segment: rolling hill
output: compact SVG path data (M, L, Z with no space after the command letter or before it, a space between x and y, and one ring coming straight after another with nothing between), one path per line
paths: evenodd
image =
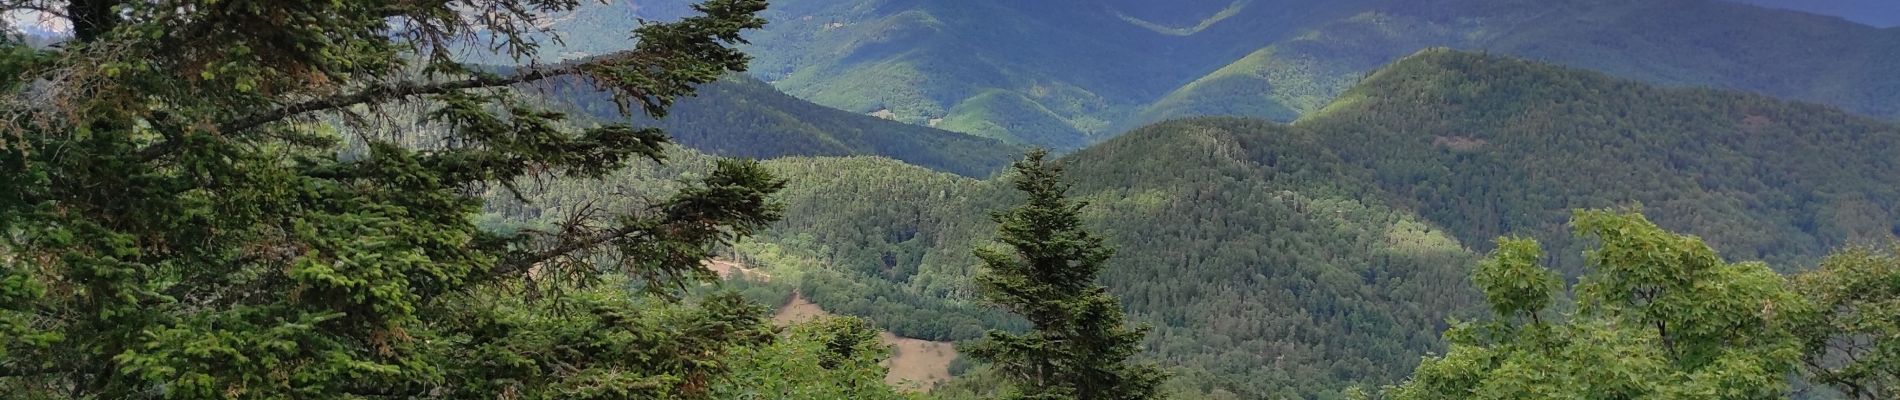
M1674 230L1700 235L1731 258L1773 261L1781 265L1804 265L1831 247L1887 239L1900 232L1900 177L1890 173L1900 158L1900 126L1822 106L1778 100L1759 95L1706 89L1666 88L1550 64L1431 49L1375 73L1331 105L1298 121L1295 126L1311 132L1338 156L1372 172L1386 192L1472 244L1503 234L1535 234L1547 243L1562 243L1565 209L1641 203L1655 221ZM1574 247L1551 252L1562 258L1575 257Z
M1359 198L1377 191L1368 179L1338 180L1348 163L1299 157L1318 144L1286 127L1260 121L1215 119L1182 121L1147 128L1069 156L1076 196L1091 203L1084 217L1120 250L1102 280L1125 302L1135 318L1157 326L1148 343L1152 356L1198 376L1190 379L1208 391L1257 396L1303 396L1340 389L1344 382L1384 383L1401 377L1426 349L1435 348L1444 320L1476 300L1466 286L1463 268L1476 258L1454 239L1409 212ZM988 326L1011 326L1013 320L969 313L985 310L970 297L969 279L976 264L969 249L986 242L995 228L984 215L1013 201L1014 192L1003 180L979 181L956 178L878 159L792 158L769 164L789 181L787 219L739 250L754 264L804 273L800 287L806 298L834 312L869 317L899 334L929 339L970 340Z
M1162 3L1138 0L1086 1L1004 1L780 0L765 15L773 23L748 37L754 44L746 49L756 57L751 73L794 96L856 113L884 115L903 122L998 138L1015 143L1074 149L1121 132L1115 127L1155 97L1278 38L1293 35L1307 20L1329 20L1350 15L1356 7L1376 0L1185 0ZM614 48L626 27L578 18L553 22L571 44L564 48L577 54L594 54ZM667 9L682 7L691 0L616 1L590 8L664 19Z
M1177 116L1208 115L1245 115L1287 121L1325 105L1370 71L1406 55L1429 47L1449 47L1546 61L1664 85L1719 87L1833 105L1850 111L1885 118L1900 117L1900 43L1900 31L1882 30L1830 17L1706 0L1650 1L1612 0L1600 1L1434 0L1390 3L1341 20L1321 24L1299 37L1277 42L1180 87L1142 111L1135 121L1154 121Z
M1091 202L1087 221L1121 251L1102 278L1138 319L1156 325L1148 355L1178 370L1196 395L1252 397L1331 396L1350 384L1387 384L1407 374L1420 355L1438 348L1443 321L1474 306L1465 270L1497 235L1526 235L1544 240L1559 265L1575 273L1582 261L1562 225L1570 208L1641 204L1665 228L1704 236L1727 257L1797 268L1837 245L1894 237L1900 184L1891 174L1900 155L1900 128L1863 114L1893 113L1891 46L1887 32L1831 18L1713 1L1624 1L1435 0L1423 2L1190 1L1175 9L1117 2L791 2L775 4L776 25L756 37L754 74L801 98L841 109L839 120L893 123L857 114L874 114L1022 144L1083 148L1066 157L1078 196ZM971 297L972 247L984 244L994 227L984 216L1012 200L1001 180L980 180L1008 155L972 165L952 166L954 150L920 157L864 143L871 130L826 128L722 142L714 134L695 146L726 154L890 155L937 171L878 157L780 157L767 164L788 180L786 221L733 251L828 311L870 317L899 335L936 340L966 340L991 327L1020 327L1020 321L984 308ZM756 105L723 103L697 118L684 106L674 116L681 141L693 147L694 130L772 111L731 112ZM1293 123L1237 118L1190 118L1146 126L1110 140L1118 126L1205 113L1264 117ZM1715 18L1788 28L1771 34L1698 21ZM735 79L707 93L765 91L767 83ZM1427 48L1446 46L1527 57L1522 60ZM946 132L929 130L904 141L947 140ZM1273 28L1255 13L1289 10ZM1775 99L1771 95L1823 102L1848 109Z
M665 119L634 117L633 124L663 128L678 144L714 155L765 159L790 156L836 156L869 155L882 156L933 169L974 177L987 177L1027 149L994 140L837 110L789 96L755 79L744 76L731 76L699 87L697 96L678 100ZM545 97L573 106L600 120L626 119L606 95L568 85L548 92Z
M789 94L830 107L1023 144L1073 150L1145 124L1177 117L1227 115L1290 121L1322 107L1376 68L1424 48L1447 47L1546 61L1664 85L1720 87L1826 104L1874 117L1900 118L1900 31L1879 29L1837 18L1717 0L1357 0L1005 1L781 0L767 13L772 25L752 35L753 74ZM575 20L556 24L575 43L591 37L602 46L622 45L623 27ZM689 0L655 0L632 7L624 0L600 7L659 19ZM1862 16L1880 4L1848 9Z
M1569 239L1563 225L1571 208L1641 205L1654 220L1674 230L1701 235L1732 260L1766 260L1783 269L1800 268L1840 244L1887 239L1897 234L1900 178L1887 173L1900 158L1900 126L1826 107L1734 91L1666 87L1538 62L1435 49L1410 56L1367 77L1338 100L1290 125L1250 119L1193 118L1152 125L1064 157L1088 222L1120 250L1102 279L1139 320L1156 325L1148 354L1179 370L1199 395L1235 394L1243 398L1328 396L1353 383L1383 384L1402 377L1423 353L1437 348L1442 321L1468 310L1475 298L1466 281L1466 267L1499 235L1524 235L1544 240L1559 267L1577 273L1583 244ZM1020 323L987 312L970 298L971 254L993 232L985 213L1009 204L1013 192L1001 181L961 178L877 158L785 158L769 164L789 180L787 220L738 250L750 263L803 274L798 286L808 299L831 311L871 318L902 335L939 340L968 339L985 327Z

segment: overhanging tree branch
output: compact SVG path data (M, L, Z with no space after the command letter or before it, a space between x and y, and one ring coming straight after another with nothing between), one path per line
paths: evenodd
M629 225L617 228L584 238L565 242L552 248L539 252L519 255L505 259L490 270L489 276L504 276L526 271L536 265L568 254L592 248L611 241L631 237L644 232L641 227Z
M300 102L217 124L217 131L231 133L245 131L302 114L339 109L364 104L378 104L410 97L450 93L458 91L500 87L535 82L551 78L580 74L588 67L617 63L609 60L622 60L635 58L634 51L627 51L620 56L564 63L546 67L533 68L507 76L482 75L466 79L426 84L412 81L405 81L369 87L356 92ZM174 138L147 147L140 152L140 158L147 160L155 159L175 149L180 144Z
M468 79L428 84L420 84L408 81L368 88L358 92L302 102L218 124L219 132L239 132L255 128L262 125L305 113L337 109L362 104L380 103L415 96L441 94L464 90L498 87L539 81L549 78L580 73L584 67L593 63L573 62L546 68L537 68L507 76L480 76Z

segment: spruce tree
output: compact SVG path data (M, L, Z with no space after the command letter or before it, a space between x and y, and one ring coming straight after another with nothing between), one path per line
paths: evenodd
M1000 225L999 241L1011 250L980 248L975 251L986 268L976 279L983 298L1031 321L1034 329L1024 335L992 330L985 339L965 348L972 357L992 363L1014 386L1010 397L1024 399L1145 399L1157 397L1157 387L1167 376L1155 366L1131 361L1147 328L1129 328L1118 301L1094 280L1113 251L1083 227L1078 213L1086 204L1065 198L1069 185L1062 179L1062 168L1045 160L1047 152L1039 149L1013 165L1015 187L1028 196L1026 203L993 216Z
M763 309L727 295L685 305L675 300L681 291L713 276L702 264L710 252L777 219L780 208L768 198L783 185L754 162L726 161L673 193L636 193L653 201L640 208L604 210L581 207L557 226L497 231L476 225L486 192L533 198L515 183L540 179L597 179L641 160L661 161L668 136L656 129L573 121L513 89L554 80L586 82L614 94L623 107L657 117L697 86L746 67L739 34L763 26L764 0L707 0L680 21L642 24L622 51L558 63L531 63L547 19L576 10L577 0L473 0L435 1L26 0L0 2L0 13L35 12L71 23L74 37L49 49L28 46L16 35L0 43L0 263L0 390L9 398L143 399L432 398L697 398L723 377L723 354L773 337ZM413 130L385 135L367 133L356 123L426 107ZM492 69L459 62L457 52L483 46L518 56L523 65Z

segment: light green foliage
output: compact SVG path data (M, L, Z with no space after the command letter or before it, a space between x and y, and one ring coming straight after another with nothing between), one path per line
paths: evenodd
M1543 251L1533 239L1501 239L1491 256L1479 263L1473 279L1491 306L1492 314L1503 318L1537 318L1537 314L1550 306L1552 299L1561 289L1561 282L1555 272L1542 267Z
M733 355L732 378L713 388L713 397L729 399L773 399L792 400L815 399L857 399L868 400L905 398L884 383L885 369L878 364L889 357L890 348L879 341L877 330L864 320L852 317L834 317L792 326L784 338L771 345L743 350Z
M949 110L938 126L953 131L1014 142L1065 148L1079 148L1087 144L1086 136L1068 121L1036 102L1019 94L1000 90L992 90L965 100Z
M1777 275L1760 263L1726 263L1696 237L1669 233L1633 212L1578 211L1572 223L1578 234L1599 243L1589 256L1592 269L1577 286L1578 310L1552 320L1515 318L1519 314L1555 313L1541 306L1557 289L1547 271L1534 266L1538 255L1534 241L1504 240L1475 276L1496 313L1490 322L1463 324L1445 333L1452 346L1445 355L1426 359L1408 381L1385 392L1392 399L1508 399L1537 398L1614 399L1641 398L1700 399L1765 399L1783 397L1790 388L1788 380L1802 351L1786 314L1801 312L1808 304Z
M1830 386L1851 399L1885 399L1900 396L1900 255L1895 248L1881 249L1858 247L1840 251L1822 261L1819 268L1795 277L1796 288L1813 304L1810 313L1796 314L1796 327L1805 349L1803 370L1812 383Z
M1078 212L1086 205L1066 199L1070 184L1063 181L1061 166L1048 164L1046 151L1036 150L1014 165L1013 185L1029 198L1021 205L994 215L1000 230L999 242L1010 249L978 248L975 253L985 266L975 280L984 299L1027 319L1033 329L1024 335L992 330L984 339L961 348L977 359L990 362L1013 386L1002 398L1021 399L1080 399L1131 400L1156 398L1158 388L1167 375L1154 365L1132 361L1148 328L1128 328L1119 302L1094 281L1113 251L1083 227Z

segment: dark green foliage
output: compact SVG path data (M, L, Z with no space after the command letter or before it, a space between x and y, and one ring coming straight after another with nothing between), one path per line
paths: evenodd
M1077 185L1077 197L1093 204L1087 218L1122 255L1111 261L1102 279L1138 318L1157 327L1147 346L1157 357L1211 373L1201 384L1207 394L1234 393L1240 398L1324 396L1346 386L1343 382L1380 382L1402 377L1413 357L1439 345L1434 337L1447 318L1475 306L1476 293L1463 278L1474 257L1446 232L1375 200L1383 197L1358 172L1317 150L1311 136L1261 121L1204 119L1156 125L1073 155L1070 175Z
M1525 312L1562 304L1537 262L1541 258L1572 278L1585 268L1584 243L1568 235L1569 208L1643 203L1661 225L1704 236L1735 259L1770 259L1782 267L1817 258L1833 245L1891 235L1893 193L1888 174L1900 133L1892 125L1819 107L1730 92L1660 88L1547 65L1453 52L1429 52L1378 73L1338 103L1292 126L1237 119L1189 119L1154 125L1067 157L1077 199L1090 202L1082 221L1124 254L1106 263L1100 281L1126 305L1130 318L1156 327L1144 347L1167 366L1190 370L1178 379L1207 396L1270 397L1329 396L1352 384L1381 385L1406 376L1417 356L1441 347L1442 320L1479 307L1470 279L1477 241L1503 234L1526 235L1548 244L1548 254L1519 247L1508 264L1491 264L1491 288L1527 321L1549 316ZM994 227L979 216L1010 201L1005 180L973 181L871 159L786 159L768 164L793 183L786 196L791 216L743 248L766 264L817 270L802 292L829 310L865 316L902 334L959 339L998 321L973 314L974 288L956 282L975 275L977 260L956 249L978 244ZM1523 289L1494 282L1543 282Z
M500 291L457 304L446 304L439 322L444 330L467 333L428 340L428 352L455 355L439 365L444 387L431 396L450 398L479 398L508 394L522 398L573 399L675 398L701 396L705 386L763 384L756 377L743 375L743 368L725 365L726 359L747 360L756 347L780 346L772 342L777 330L765 321L765 309L731 295L711 296L688 306L630 297L624 281L613 281L578 293L564 293L559 303L523 299L518 289ZM719 354L724 358L678 359L668 354ZM772 359L778 362L801 362L809 368L809 361Z
M1046 151L1036 150L1014 165L1013 186L1028 196L1025 203L995 215L1000 231L999 242L1011 249L977 248L976 253L984 266L975 279L982 298L1029 320L1033 329L1024 335L992 330L982 341L961 347L977 359L987 361L1012 383L1013 389L1005 398L1034 399L1154 399L1165 376L1156 366L1131 362L1148 328L1127 328L1119 302L1094 281L1113 252L1082 226L1079 212L1086 204L1073 202L1066 197L1071 184L1063 182L1061 167L1048 163Z
M1076 198L1091 204L1081 215L1084 225L1123 252L1103 268L1100 282L1126 305L1131 320L1156 327L1144 345L1151 359L1188 372L1182 393L1240 398L1319 396L1358 382L1375 385L1401 379L1418 357L1436 346L1447 317L1478 304L1464 269L1476 259L1445 233L1404 212L1358 199L1381 196L1361 171L1326 155L1314 140L1283 126L1247 120L1210 119L1175 122L1148 128L1066 158ZM965 340L996 327L1023 333L1027 322L983 312L970 283L979 262L966 249L984 243L998 227L982 216L1020 199L1007 180L976 181L883 160L790 158L766 163L787 180L787 219L741 246L739 252L782 277L785 271L807 271L801 293L832 312L865 316L900 335Z
M1366 168L1386 191L1469 243L1506 234L1530 235L1551 246L1560 269L1575 271L1581 246L1561 233L1568 209L1641 203L1660 225L1704 237L1731 258L1770 261L1786 267L1816 260L1831 247L1889 237L1897 231L1900 177L1889 173L1900 159L1900 126L1813 105L1785 102L1754 95L1709 90L1660 88L1552 65L1434 49L1377 72L1325 110L1304 118L1294 126L1310 132L1343 160Z
M4 42L4 130L0 135L0 310L0 386L10 398L138 399L143 398L706 398L737 384L735 357L774 340L763 309L726 294L684 303L674 299L712 277L703 260L778 218L781 207L769 199L783 184L751 161L705 161L694 175L624 195L613 208L578 204L538 218L478 217L488 196L516 199L487 207L522 210L542 181L589 186L629 165L665 157L661 130L620 125L591 126L535 105L505 88L563 76L580 76L615 93L619 100L656 118L698 86L745 67L748 57L732 48L742 31L759 27L763 0L710 0L676 23L641 25L629 50L579 61L491 74L451 60L447 47L456 39L481 34L523 58L535 55L529 37L542 16L570 11L574 1L389 2L385 1L258 2L77 0L5 2L0 11L50 6L74 21L77 38L56 48L23 51L12 38ZM367 132L374 115L414 116L418 123L390 136ZM877 374L873 354L833 357L841 374ZM804 361L788 356L756 358L768 363Z

